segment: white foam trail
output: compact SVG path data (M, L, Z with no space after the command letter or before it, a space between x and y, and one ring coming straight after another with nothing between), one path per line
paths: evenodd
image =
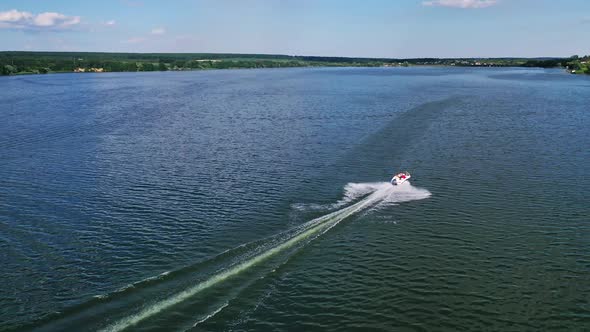
M193 328L209 319L214 316L226 307L228 306L228 302L225 302L223 305L208 315L204 318L194 323L192 327L194 327Z
M300 211L309 210L314 211L338 209L358 199L359 198L368 194L384 188L388 185L391 187L388 183L382 182L378 182L374 183L348 183L344 188L344 197L335 203L327 204L305 203L296 203L291 205L292 208Z
M292 204L292 208L300 211L309 210L313 211L338 209L362 197L374 192L379 191L383 192L382 202L379 203L379 206L385 206L407 201L423 199L428 197L432 194L428 190L411 186L410 182L406 181L402 185L394 186L387 182L359 183L348 183L344 188L344 197L336 203L328 204L314 204L298 203Z
M398 203L411 201L424 199L430 197L431 193L425 189L412 186L410 182L408 181L396 186L393 186L388 183L373 184L378 188L384 192L384 196L382 200L378 203L376 207L382 207L391 205L395 205Z
M273 247L255 256L228 268L195 285L164 300L157 302L138 312L122 319L100 331L109 332L121 331L181 302L208 288L213 286L277 254L314 235L321 235L349 216L379 203L394 203L427 198L431 194L426 190L413 187L407 182L399 186L393 186L385 181L377 183L350 183L345 188L345 196L343 200L349 202L364 195L371 194L360 201L354 204L310 221L300 226L293 236Z

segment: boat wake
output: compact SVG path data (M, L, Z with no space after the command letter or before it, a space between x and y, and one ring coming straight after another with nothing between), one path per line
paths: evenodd
M293 209L301 211L327 211L341 208L359 199L372 193L375 193L376 199L380 201L374 206L372 206L372 210L379 208L398 204L398 203L428 198L431 194L428 190L412 186L408 180L406 183L396 186L392 185L388 182L356 183L348 183L344 188L344 194L342 199L335 203L322 205L323 204L307 204L303 203L291 204Z
M322 207L332 211L298 226L269 238L243 245L223 253L209 261L168 273L136 283L130 288L94 299L95 303L86 303L78 310L72 310L73 314L66 314L42 325L41 329L56 329L69 330L78 326L95 326L95 330L113 332L125 330L130 327L154 321L163 321L159 317L171 312L177 312L187 305L193 313L198 307L203 309L198 324L213 316L228 305L226 300L235 296L254 279L262 277L271 271L282 261L286 261L293 253L332 228L345 219L362 211L368 211L410 201L428 198L431 194L428 190L414 187L408 181L396 187L387 182L374 183L350 183L345 186L343 198L338 202ZM189 330L196 323L193 316L186 326L178 326ZM212 307L213 303L223 303L219 305ZM305 210L306 205L297 205Z

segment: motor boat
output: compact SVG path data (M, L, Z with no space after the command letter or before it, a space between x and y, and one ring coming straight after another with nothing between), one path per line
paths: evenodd
M405 171L406 172L401 172L393 176L390 182L394 185L399 185L405 182L409 179L411 178L411 176L409 172Z

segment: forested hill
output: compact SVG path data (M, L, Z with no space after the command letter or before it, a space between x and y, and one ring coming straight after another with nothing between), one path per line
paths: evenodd
M584 58L541 58L537 59L515 58L477 58L449 59L427 58L405 59L333 57L276 55L262 54L230 54L208 53L105 53L83 52L26 52L6 51L0 53L0 69L2 75L23 74L41 74L55 72L122 72L215 69L244 68L303 67L318 66L361 66L368 67L391 66L430 65L465 66L515 66L538 67L565 67L569 65L575 65L579 67L578 72L584 72Z

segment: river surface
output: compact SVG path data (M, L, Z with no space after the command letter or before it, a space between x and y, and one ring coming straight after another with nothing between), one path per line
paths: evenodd
M28 331L586 331L590 326L590 79L556 70L505 68L414 68L315 68L138 73L65 74L0 77L0 330ZM396 187L387 183L393 172L403 170L411 172L411 181Z

